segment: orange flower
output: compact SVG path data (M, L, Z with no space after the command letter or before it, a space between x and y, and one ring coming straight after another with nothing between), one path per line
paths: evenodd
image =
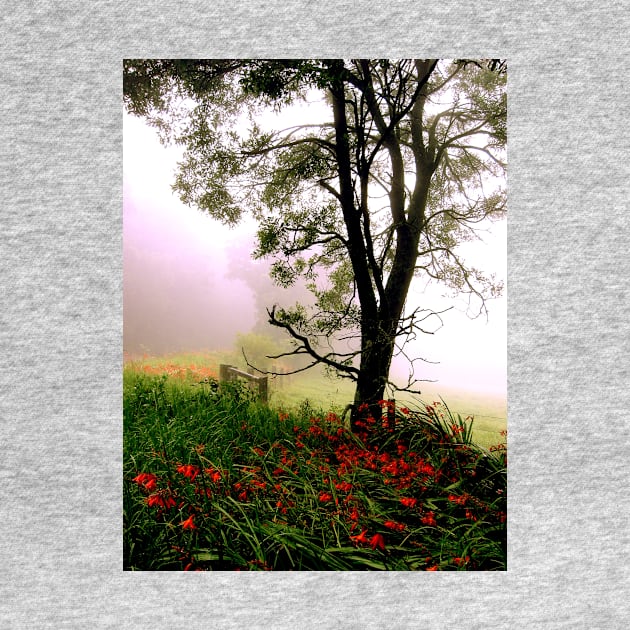
M193 515L181 523L181 526L185 529L195 529L198 527L193 523L194 515Z
M325 492L321 492L319 496L319 501L322 502L327 502L331 500L332 499L332 495L328 493Z

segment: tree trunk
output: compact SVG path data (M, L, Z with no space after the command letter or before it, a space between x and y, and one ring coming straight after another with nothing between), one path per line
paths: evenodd
M357 381L351 423L352 430L356 432L357 428L357 422L365 421L368 417L373 417L377 424L381 422L382 409L381 402L384 398L394 347L394 331L384 331L379 322L375 320L363 334L360 370Z
M391 133L379 109L370 79L365 85L365 96L390 158L391 168L390 208L396 239L393 264L385 287L382 282L382 271L371 254L371 238L368 224L361 224L362 216L369 214L355 207L355 201L346 115L346 100L343 82L330 87L335 124L336 156L339 169L339 196L350 245L348 249L353 269L361 310L361 359L351 420L351 428L356 431L357 423L371 416L379 423L382 416L382 407L379 403L384 397L394 350L396 336L415 267L430 181L435 165L429 165L421 147L415 149L417 179L406 214L405 209L405 172L401 145L395 134ZM426 83L430 71L428 65L421 76ZM363 63L364 75L369 77L369 64ZM362 203L367 203L367 193L362 194ZM378 289L379 303L374 289ZM421 116L421 109L414 113Z
M398 240L394 264L385 292L383 300L378 309L376 318L362 320L362 342L360 371L357 382L351 425L354 431L357 423L363 421L370 416L380 423L382 414L382 407L379 403L384 397L395 346L396 336L413 275L417 254L419 231L406 224L398 228Z

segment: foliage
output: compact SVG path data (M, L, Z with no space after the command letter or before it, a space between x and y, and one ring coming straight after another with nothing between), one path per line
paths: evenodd
M129 111L146 117L161 132L163 140L181 143L186 149L173 186L183 200L232 225L248 210L259 223L257 257L273 257L272 276L280 286L292 286L300 276L307 281L315 297L314 308L269 306L269 322L289 334L295 345L289 352L337 370L340 375L357 381L356 404L366 400L374 414L387 382L393 353L418 333L432 334L441 324L440 314L428 309L404 310L411 280L418 275L470 296L470 314L485 313L485 300L501 294L502 282L466 265L457 252L457 244L476 237L478 223L505 216L506 64L501 60L305 60L126 60L124 66L124 100ZM283 129L268 129L260 117L266 107L278 112L313 97L326 104L326 115Z
M247 390L231 384L227 389L211 383L195 387L180 385L166 377L149 376L126 370L124 384L124 564L125 570L504 570L506 566L506 461L504 448L492 453L470 443L470 424L451 414L442 402L414 411L399 409L392 427L368 417L357 435L349 432L335 414L315 413L306 405L300 415L275 412L254 402Z

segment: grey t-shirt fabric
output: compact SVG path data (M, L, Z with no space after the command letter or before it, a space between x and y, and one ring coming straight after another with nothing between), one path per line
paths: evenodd
M0 619L6 628L465 628L625 628L629 619L628 518L628 346L630 313L627 220L629 191L627 42L630 20L627 3L535 2L525 5L490 3L259 2L251 2L25 3L4 9L2 34L2 266L0 413L2 420L0 574ZM499 573L285 573L281 574L135 573L122 572L121 423L122 349L122 59L132 57L307 57L506 57L509 61L509 146L508 292L509 450L508 571Z

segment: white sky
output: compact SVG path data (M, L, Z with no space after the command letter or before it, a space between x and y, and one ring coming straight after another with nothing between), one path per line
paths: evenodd
M153 255L175 260L194 251L206 257L206 263L220 283L225 280L226 249L253 238L255 226L250 220L230 229L197 210L183 205L170 188L181 149L161 146L156 133L140 119L125 113L123 123L124 145L124 233L126 250L132 247L137 251L150 246ZM452 305L456 308L443 315L444 326L434 335L424 335L405 351L412 357L420 356L440 363L436 365L416 363L416 377L437 380L441 385L506 396L506 366L507 325L506 296L486 302L490 318L480 317L473 321L465 315L466 303L463 298L441 301L439 295L444 289L426 288L421 280L412 285L408 305L430 305L434 308ZM506 279L507 239L507 222L503 220L488 226L488 231L480 233L484 242L464 244L465 260L487 273L495 272L499 278ZM247 332L246 310L254 304L244 295L235 309L242 311L242 332ZM153 234L160 244L147 245L148 240L143 241L138 234ZM396 364L406 376L407 364L403 361ZM125 309L125 321L133 314ZM191 286L192 293L201 290ZM218 310L217 323L222 319Z

